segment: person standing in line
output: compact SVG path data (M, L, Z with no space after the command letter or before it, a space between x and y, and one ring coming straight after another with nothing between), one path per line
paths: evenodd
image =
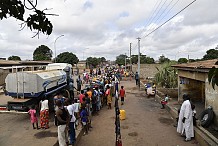
M177 132L181 134L181 135L186 137L185 140L186 141L190 141L192 137L194 137L193 119L193 113L190 101L190 97L186 94L184 94L183 97L184 102L182 104L179 115L177 130Z
M126 96L124 86L121 86L120 93L121 101L121 105L125 104L124 103L124 97Z
M76 140L75 124L76 119L75 114L76 106L74 105L74 101L72 100L68 100L67 102L68 106L67 104L67 109L69 113L70 117L69 127L69 131L70 143L68 144L73 145L74 145Z
M77 83L77 91L79 91L80 93L82 84L82 79L80 77L80 75L79 75L76 81Z
M80 103L78 103L79 100L78 99L74 99L75 112L74 110L76 120L75 123L75 128L77 131L77 126L79 125L79 121L78 120L80 116L79 115L80 107Z
M30 111L29 109L28 113L30 116L30 120L32 124L34 130L35 129L37 128L37 130L41 128L38 127L38 120L36 114L36 112L35 105L32 105ZM35 122L36 124L37 127L34 126Z
M86 106L84 105L83 104L81 108L82 110L80 114L82 124L84 132L84 134L82 135L88 134L88 128L89 130L88 124L88 120L89 122L88 117L88 113L86 109Z
M138 83L139 81L139 75L137 71L135 75L136 85L140 84Z
M106 93L107 101L108 109L111 109L112 100L112 96L111 93L112 95L111 90L109 85L107 85L107 89L105 95Z
M58 107L58 108L56 112L57 119L58 129L58 138L59 146L66 146L67 144L67 140L66 142L67 137L65 136L67 136L66 132L68 131L68 127L70 118L70 116L68 112L63 106L60 100L57 100L56 104Z
M83 98L85 97L84 92L84 90L81 90L81 93L79 95L79 101L81 105L83 102Z
M48 98L47 100L45 96L40 102L40 120L41 128L44 129L48 129L49 127L49 113Z

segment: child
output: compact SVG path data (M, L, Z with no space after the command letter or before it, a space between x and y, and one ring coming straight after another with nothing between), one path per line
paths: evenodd
M124 104L124 100L125 94L124 86L121 86L120 93L121 101L121 105L123 105Z
M166 94L165 93L165 97L162 101L161 99L162 108L160 109L164 109L166 104L167 104L167 103L169 99L168 95Z
M34 123L36 123L37 129L41 129L38 127L38 120L36 114L35 105L32 105L30 110L28 112L30 116L31 124L32 122L33 129L36 129L34 125Z
M82 124L83 128L85 131L83 135L88 134L88 113L85 107L85 106L80 107L82 108L82 110L80 114Z
M192 114L193 118L193 124L195 127L197 123L196 122L197 118L195 117L196 115L195 105L191 103L191 107L193 112Z

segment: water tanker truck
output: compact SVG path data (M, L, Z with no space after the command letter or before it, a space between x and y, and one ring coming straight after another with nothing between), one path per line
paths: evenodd
M54 104L53 103L53 97L55 93L61 90L70 88L68 86L70 82L73 82L72 78L71 80L72 74L72 67L70 64L62 63L52 63L54 64L49 64L47 65L45 70L29 71L25 71L12 73L8 74L5 80L6 85L5 88L5 95L13 97L13 100L9 101L8 100L7 109L10 110L23 111L27 111L34 103L36 106L43 97L47 97L51 102L48 103Z

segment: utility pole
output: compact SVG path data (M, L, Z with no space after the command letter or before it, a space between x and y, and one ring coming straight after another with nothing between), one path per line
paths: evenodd
M131 44L133 43L130 43L130 72L132 72L132 66L131 53Z
M139 89L140 91L140 39L142 39L138 37L137 40L138 38L138 74L139 78L138 83Z
M126 52L125 54L125 73L126 71Z

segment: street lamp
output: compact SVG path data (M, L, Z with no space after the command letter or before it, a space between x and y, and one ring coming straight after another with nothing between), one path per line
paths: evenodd
M55 53L55 60L54 60L56 64L56 42L59 38L64 36L65 35L61 35L59 36L55 39L54 45Z

